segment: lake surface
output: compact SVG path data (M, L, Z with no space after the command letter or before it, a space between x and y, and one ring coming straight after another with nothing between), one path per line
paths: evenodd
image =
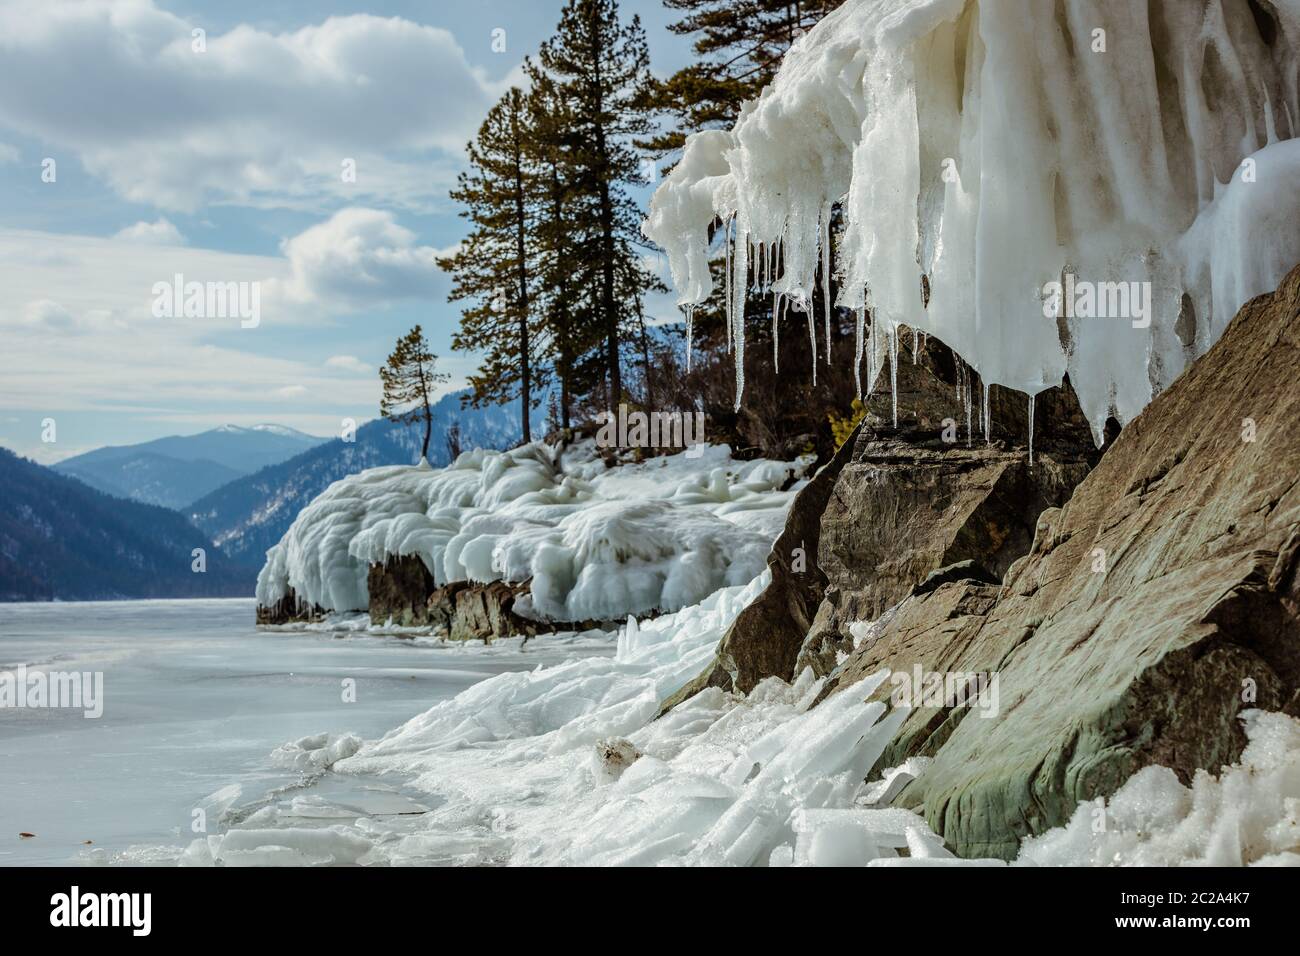
M0 866L169 861L168 847L183 847L199 834L192 832L193 811L210 795L233 784L241 785L240 805L304 783L326 795L343 785L332 774L308 775L276 765L269 753L288 741L316 733L352 733L371 740L488 676L562 662L576 655L614 653L614 640L571 644L539 638L524 646L516 639L484 647L368 634L256 629L253 599L0 605L0 672L26 665L31 670L103 673L103 714L89 719L80 709L0 707ZM345 702L345 680L354 682L356 702ZM385 781L382 786L400 789L400 782Z

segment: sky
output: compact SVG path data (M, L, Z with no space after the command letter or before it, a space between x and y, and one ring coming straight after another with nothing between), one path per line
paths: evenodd
M521 64L555 28L564 0L378 0L301 3L277 0L0 0L0 445L47 464L105 445L128 444L227 424L283 423L320 436L337 435L346 417L361 423L378 415L378 369L400 334L420 322L455 389L475 367L475 356L449 350L460 307L446 300L451 282L434 261L459 243L467 230L448 194L465 162L465 147L493 102L521 76ZM690 60L689 41L667 31L675 16L656 0L621 0L624 17L639 14L647 31L654 73L667 74ZM166 313L174 298L162 290L197 282L243 291L247 311L207 307L203 316ZM648 309L661 320L674 317L666 296Z

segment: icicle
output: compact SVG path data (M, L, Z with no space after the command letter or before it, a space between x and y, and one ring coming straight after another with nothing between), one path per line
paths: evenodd
M823 205L821 220L822 273L825 313L824 321L825 325L826 356L827 364L831 362L832 305L831 296L831 263L830 222L832 206L829 202Z
M1035 396L1031 395L1029 399L1028 419L1029 423L1029 435L1028 458L1029 467L1032 468L1033 462L1033 440L1034 426Z
M972 388L971 377L968 375L966 379L964 400L967 429L967 445L968 449L972 447Z
M983 385L983 428L986 444L991 444L991 418L990 395L990 384L986 381Z
M727 353L730 354L732 349L732 315L733 303L732 299L731 248L731 234L734 217L726 221L724 235L725 259L725 289L724 312L724 323L726 327L726 343Z
M688 374L691 370L692 364L693 327L695 306L691 303L684 306L686 326L686 370Z
M863 338L865 318L865 306L860 306L857 312L855 327L855 359L854 363L855 393L859 398L863 397L863 392L861 378L861 364L863 356Z
M916 365L918 360L919 346L919 329L913 326L913 341L912 354L913 364Z
M740 240L739 224L735 256L735 279L733 283L735 298L733 310L735 359L736 367L736 389L734 410L739 412L744 386L744 363L745 323L744 310L747 294L749 235L745 234L743 243Z
M817 349L815 316L811 301L809 301L807 310L808 328L810 338L810 342L812 370L812 383L815 388L817 382L817 364L816 353Z
M773 354L774 373L779 375L779 315L781 299L780 293L773 295L772 324Z
M889 347L891 371L891 388L893 411L893 426L896 430L898 424L898 403L897 370L899 349L898 348L898 325L891 326Z

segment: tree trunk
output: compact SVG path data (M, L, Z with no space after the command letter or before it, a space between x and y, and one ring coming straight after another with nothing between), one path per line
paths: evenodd
M610 410L622 400L622 387L619 357L618 322L614 291L614 242L613 211L609 185L609 157L604 120L604 91L601 58L603 46L598 15L594 5L591 9L591 23L593 38L596 100L594 114L594 130L598 160L596 173L599 183L600 219L602 246L602 284L601 293L607 343L607 360L609 364Z
M647 334L642 304L639 298L637 304L637 315L639 324L642 355L646 389L646 400L648 409L652 411L655 409L653 388Z
M531 374L529 330L528 326L529 308L525 232L525 218L522 177L522 152L518 122L518 103L512 111L516 220L516 239L518 263L519 298L519 350L521 365L521 422L522 440L526 444L531 441L530 414L531 406Z
M572 335L568 305L568 292L566 274L567 248L564 242L562 192L556 159L553 154L551 158L552 217L556 232L557 247L555 251L559 286L556 324L556 335L559 346L559 364L561 427L567 431L571 428L570 400L570 378L572 374Z

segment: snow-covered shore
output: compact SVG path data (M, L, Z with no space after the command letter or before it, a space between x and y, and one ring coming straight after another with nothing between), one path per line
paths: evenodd
M761 571L790 501L812 461L810 457L791 462L733 460L727 446L699 446L678 454L608 469L591 440L563 450L538 442L509 451L473 450L443 469L401 466L372 469L334 483L302 512L279 544L270 550L256 590L260 606L272 606L292 589L299 599L333 612L366 609L368 567L396 556L418 555L439 586L452 582L531 581L531 600L515 605L518 613L557 621L610 620L693 605L721 587L743 585Z
M614 657L589 657L485 679L375 741L322 734L287 743L273 756L284 767L313 772L331 770L339 779L405 781L405 789L427 795L413 810L369 814L319 798L284 799L265 805L226 831L193 841L180 857L182 865L484 864L633 865L1002 865L1001 861L956 860L917 813L873 804L887 787L863 779L907 712L864 700L885 677L883 673L810 709L822 683L806 671L792 686L772 677L746 697L709 689L655 721L658 702L702 667L731 620L764 587L765 574L744 587L723 588L699 604L620 631ZM1188 789L1162 768L1144 768L1106 803L1082 804L1069 824L1026 842L1016 863L1023 865L1300 865L1300 722L1281 714L1245 713L1250 744L1238 764L1217 776L1202 772Z

